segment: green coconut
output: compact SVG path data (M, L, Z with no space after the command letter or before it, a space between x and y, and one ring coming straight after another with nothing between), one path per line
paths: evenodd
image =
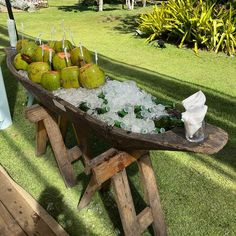
M105 75L104 71L99 68L96 64L90 64L87 64L80 68L80 74L79 81L81 85L85 88L91 89L96 88L104 84L105 82Z
M41 82L41 78L43 74L44 73L50 70L50 68L48 64L49 63L43 62L35 62L31 63L28 67L28 75L30 80L36 83L40 83Z
M63 40L59 41L55 41L54 46L55 47L53 47L56 52L63 52L65 47L67 48L67 51L71 51L73 48L73 47L72 43L68 40L64 40L64 46L63 44Z
M23 60L22 56L19 52L15 57L13 61L13 63L16 69L19 70L27 70L28 66L28 63L27 62Z
M55 43L57 41L54 41L50 40L47 44L50 48L54 49Z
M18 40L16 45L16 49L17 53L20 53L22 48L25 43L30 42L26 39L20 39L22 40Z
M64 68L61 71L61 83L63 88L76 88L80 87L79 80L79 68L76 66L72 66Z
M66 59L66 56L64 52L61 52L56 54L55 55L53 58L53 66L54 70L60 70L66 67L68 67L72 65L71 63L70 54L71 53L67 53L68 62Z
M92 62L92 58L91 54L87 48L83 46L82 45L83 57L81 55L81 51L79 47L74 48L70 53L71 55L71 60L73 65L76 65L80 67L84 65L85 64L90 63Z
M47 90L51 91L56 90L60 88L60 73L57 71L47 71L42 74L41 81L41 85Z
M33 57L36 50L38 46L35 42L31 41L27 42L22 45L21 53L24 57L24 61L25 59L28 63L32 62Z
M42 45L38 46L36 50L35 51L33 58L33 61L38 62L42 61L47 62L49 62L49 59L50 49L53 50L52 53L52 57L53 57L55 53L54 50L47 45L43 44L45 45Z

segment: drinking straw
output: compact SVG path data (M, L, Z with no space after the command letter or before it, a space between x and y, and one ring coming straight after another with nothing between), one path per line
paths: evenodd
M44 48L42 46L42 61L44 61Z
M66 36L65 29L64 20L63 18L61 24L63 36L62 43L62 47L64 50L65 46L65 42Z
M62 30L63 34L65 31L64 20L63 18L61 24Z
M51 29L51 41L53 41L54 37L53 38L53 33L55 36L56 30L54 25Z
M79 43L80 53L84 63L85 63L83 51L83 48L81 43Z
M84 57L83 52L82 44L80 42L79 45L81 55L82 59Z
M42 34L41 32L36 39L35 42L39 42L40 46L42 43L41 38Z
M10 0L5 0L8 13L9 19L13 20L15 22L13 13ZM16 25L15 23L15 28L17 39L18 40L19 40L19 36L17 30Z
M63 35L62 42L62 49L65 49L65 35Z
M50 47L49 52L49 58L50 70L52 70L52 49Z
M64 51L64 52L66 60L66 68L68 65L68 59L67 52L67 48L65 46Z
M76 46L74 39L73 34L69 28L70 39L71 37L71 41L75 47L75 44Z

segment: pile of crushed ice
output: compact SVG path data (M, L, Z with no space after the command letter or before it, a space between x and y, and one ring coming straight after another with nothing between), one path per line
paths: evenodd
M90 90L84 88L72 89L59 89L53 92L55 96L57 96L77 107L83 108L89 114L105 122L111 126L117 126L128 131L139 133L157 133L154 121L164 116L168 116L164 106L161 104L155 104L153 96L138 88L134 81L129 81L121 82L113 80L107 80L107 82L102 86L98 88ZM165 131L163 128L161 132Z

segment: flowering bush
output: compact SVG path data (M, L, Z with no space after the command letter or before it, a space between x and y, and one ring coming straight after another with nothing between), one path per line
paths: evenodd
M48 1L46 0L12 0L10 1L12 6L12 7L23 10L33 9L43 7L47 7L48 5ZM0 4L5 5L5 0L0 0Z

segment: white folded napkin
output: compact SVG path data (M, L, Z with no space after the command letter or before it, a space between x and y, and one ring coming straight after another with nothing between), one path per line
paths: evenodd
M203 92L201 91L197 91L199 92L195 93L189 97L182 101L182 103L186 111L182 113L182 119L185 125L186 133L187 136L191 138L198 130L201 127L208 108L205 104L206 100L206 98Z

